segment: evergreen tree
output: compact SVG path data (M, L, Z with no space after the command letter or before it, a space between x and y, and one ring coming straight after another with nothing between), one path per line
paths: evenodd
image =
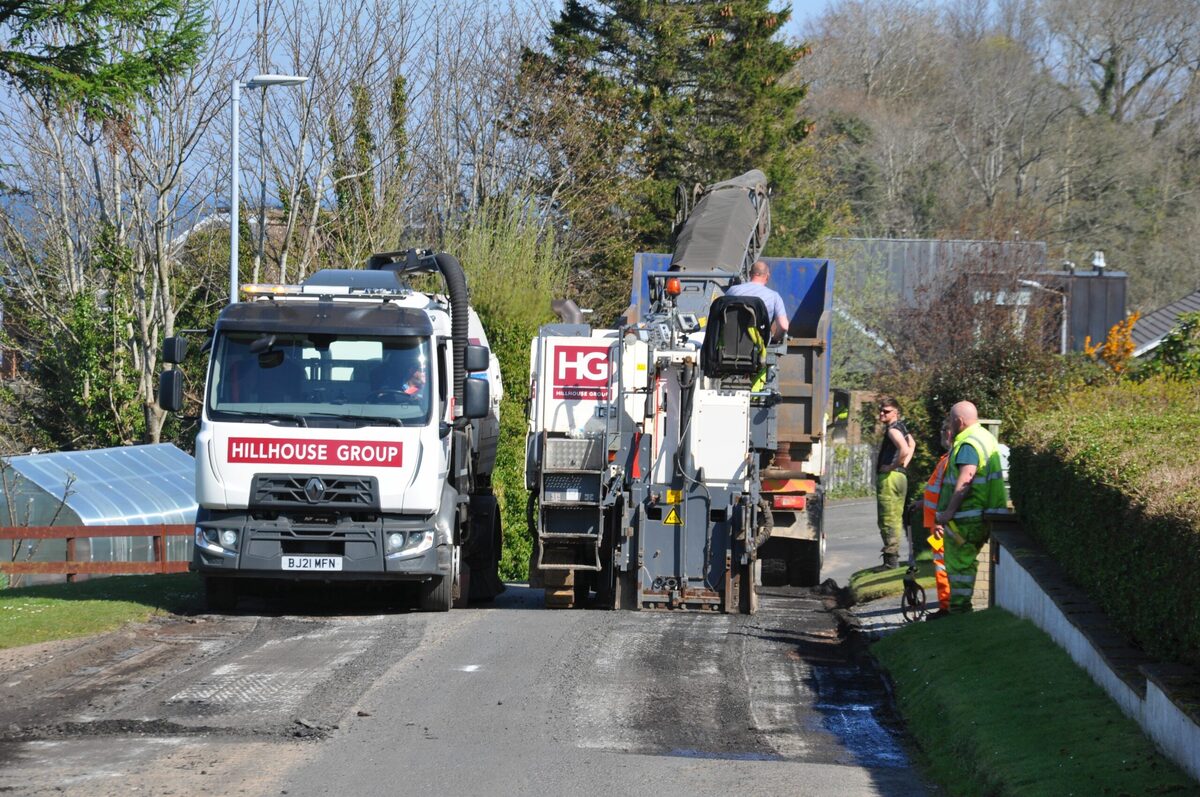
M630 229L638 247L668 248L674 212L675 187L723 180L755 167L764 170L776 194L773 210L776 252L794 253L823 235L829 219L814 195L822 189L802 183L813 170L813 157L804 142L809 126L799 113L806 86L788 76L796 62L808 53L806 47L786 42L780 32L790 16L789 7L773 10L768 0L727 0L723 2L647 2L635 0L592 2L567 0L549 38L547 53L526 58L530 64L540 63L562 75L581 74L598 109L613 109L618 118L601 120L629 137L622 159L609 167L625 176L631 188Z
M81 103L91 116L111 116L159 84L195 63L203 49L206 37L204 3L181 0L0 0L0 74L21 90L57 103Z

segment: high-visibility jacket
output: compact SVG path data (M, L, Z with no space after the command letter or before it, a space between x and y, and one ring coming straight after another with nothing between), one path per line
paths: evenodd
M944 539L935 539L932 535L929 539L935 576L936 589L940 611L949 611L951 606L951 589L945 559ZM949 456L945 454L940 457L931 476L925 485L923 503L924 525L926 529L932 530L936 524L935 514L942 487L942 482Z
M958 525L968 524L973 525L981 523L984 510L1003 509L1007 504L999 446L993 435L977 423L965 429L956 436L948 459L937 508L942 511L947 508L954 493L958 478L958 466L956 461L963 446L968 445L974 449L979 463L969 491L955 513L953 520Z
M924 487L923 510L924 527L931 530L935 524L935 517L942 487L942 480L948 459L948 454L944 454L939 459L931 476Z

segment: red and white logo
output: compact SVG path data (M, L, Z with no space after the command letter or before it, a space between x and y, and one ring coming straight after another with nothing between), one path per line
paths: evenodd
M553 399L582 400L607 400L609 396L610 368L609 347L564 345L555 347L553 356L552 395Z
M231 437L228 441L227 457L230 463L253 463L295 465L402 467L402 446L401 442L330 440L293 440L273 438L251 438Z

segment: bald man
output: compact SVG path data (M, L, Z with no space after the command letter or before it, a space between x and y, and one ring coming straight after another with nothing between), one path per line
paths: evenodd
M779 293L767 286L770 276L770 267L765 261L759 260L754 263L750 270L749 281L732 286L725 293L731 296L752 296L761 299L766 306L772 321L771 338L777 340L788 330L788 318L785 306Z
M983 511L1004 508L1007 503L999 445L994 436L979 424L977 407L968 401L960 401L952 407L949 419L951 436L953 440L935 516L934 536L945 540L945 564L951 589L950 600L950 613L970 612L978 565L977 558L979 550L986 541L987 533L983 521Z

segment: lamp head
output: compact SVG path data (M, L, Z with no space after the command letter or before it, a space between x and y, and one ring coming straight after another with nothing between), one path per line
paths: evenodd
M276 85L298 85L307 81L309 77L303 76L299 76L275 74L260 74L253 77L244 84L246 88L253 88L266 87Z
M1102 274L1106 266L1104 252L1100 250L1096 250L1093 254L1092 265L1098 273Z

